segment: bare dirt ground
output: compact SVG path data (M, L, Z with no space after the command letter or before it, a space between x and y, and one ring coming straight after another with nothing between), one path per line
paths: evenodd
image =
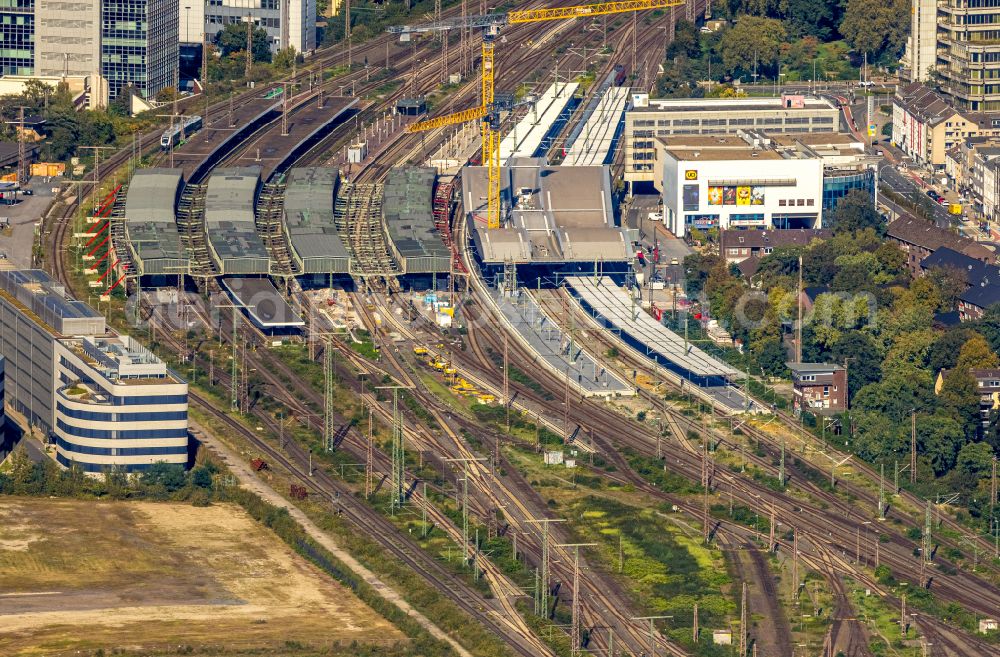
M304 560L235 505L221 505L199 508L184 504L4 498L0 499L0 644L3 655L62 655L103 648L152 649L189 644L230 648L279 647L289 640L316 645L353 641L383 645L406 640L400 632L339 584Z

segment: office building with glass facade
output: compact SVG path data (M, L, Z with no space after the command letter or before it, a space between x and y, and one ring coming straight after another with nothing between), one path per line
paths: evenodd
M179 43L179 17L176 3L163 0L110 0L102 3L101 37L101 73L108 81L111 98L115 98L125 87L132 86L143 98L153 98L160 90L173 85L174 72L178 65Z
M35 29L34 0L0 0L0 59L0 75L33 75L34 69L35 45L34 41Z
M95 0L0 0L0 72L4 75L93 77L102 76L108 80L111 99L130 85L143 98L153 98L162 89L173 85L173 75L178 63L178 22L177 5L163 0L113 0L102 2ZM91 88L103 87L92 83Z

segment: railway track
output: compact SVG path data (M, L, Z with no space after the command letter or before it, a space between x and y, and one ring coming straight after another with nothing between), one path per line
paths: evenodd
M779 496L765 487L751 480L745 481L724 472L722 478L733 493L752 506L759 506L763 500L776 500L778 513L798 530L807 528L812 535L826 534L833 545L843 553L853 552L856 532L865 520L849 507L845 512L819 512L804 509L793 500ZM629 426L628 430L622 431L622 417L586 400L579 400L574 413L583 427L615 427L616 442L623 443L648 455L658 439L644 427ZM982 612L996 604L998 598L995 589L977 578L963 577L960 571L957 582L942 583L936 580L935 587L948 597L959 601L968 608ZM890 547L883 552L882 563L890 563L896 573L911 573L915 582L920 568L909 553L913 543L894 537ZM496 366L476 343L480 337L491 342L494 350L501 348L495 330L475 331L469 330L471 350L481 367L496 374ZM701 461L686 448L672 455L672 468L697 481ZM518 354L520 366L535 373L535 377L548 389L559 389L561 382L553 380L543 369L534 366L532 354ZM559 405L538 397L534 402L557 417L562 411ZM700 435L704 435L704 429L682 415L679 419ZM470 325L493 326L490 321L478 321L474 315L468 318ZM831 494L825 494L827 502L834 502L843 509L843 502ZM602 439L605 455L615 450L606 439ZM532 391L516 386L519 396L533 396ZM982 595L970 595L967 587L979 590ZM761 466L767 467L773 471L773 464L761 462ZM595 433L591 428L582 433Z
M765 502L774 504L777 511L789 524L807 529L812 533L825 533L841 551L851 554L855 553L857 532L868 533L864 523L871 520L838 496L815 485L792 464L786 464L786 472L792 479L793 485L828 508L812 508L784 493L773 491L764 484L728 471L721 471L719 480L726 483L750 508L767 508ZM657 436L646 427L629 422L627 430L622 431L625 418L589 400L575 400L576 422L584 427L582 434L604 435L610 438L600 438L603 455L614 450L611 442L626 445L648 455L654 455ZM934 578L934 588L943 595L961 602L971 610L987 613L990 608L1000 604L1000 591L983 580L960 570L955 575ZM880 529L891 535L893 539L880 550L881 562L891 566L898 575L903 574L914 582L919 581L920 565L911 554L917 544L898 535L899 530L888 524L882 524ZM686 447L671 454L668 463L672 468L696 481L700 478L701 458ZM736 450L736 445L715 433L691 418L664 407L684 432L690 431L708 440ZM765 456L759 456L751 451L746 452L747 461L767 474L776 475L775 454L765 450ZM555 378L541 368L527 369L549 389L557 389ZM482 339L492 344L493 351L501 347L492 331L468 331L472 339ZM552 416L558 416L562 409L539 397L536 402L541 405L549 405ZM527 367L532 357L518 349L514 350L520 359L520 366ZM483 356L481 347L472 347L486 367L490 360ZM519 394L532 396L531 389L518 389ZM607 427L617 427L616 431L610 432Z

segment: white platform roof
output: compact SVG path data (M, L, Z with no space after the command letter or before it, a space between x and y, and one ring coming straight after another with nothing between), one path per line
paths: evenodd
M632 301L627 290L619 286L608 277L602 277L596 283L593 277L566 277L566 281L576 295L595 313L618 329L645 345L649 352L654 352L698 377L721 377L740 378L742 373L730 366L714 358L690 343L685 344L683 337L673 332L649 315Z
M586 122L582 130L563 161L563 165L576 166L585 166L606 164L610 162L612 148L616 137L623 122L626 104L630 96L630 89L626 87L609 87L602 95L595 109Z
M534 105L516 125L511 132L501 140L500 151L500 162L505 165L511 157L532 157L541 145L544 138L549 132L561 114L567 107L578 87L579 83L553 83L539 98Z

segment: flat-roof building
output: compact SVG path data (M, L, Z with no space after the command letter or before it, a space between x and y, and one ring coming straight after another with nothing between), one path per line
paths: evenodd
M209 179L205 199L204 217L209 247L222 274L269 274L269 255L263 242L256 231L255 213L256 201L260 186L261 166L222 168L215 170Z
M302 274L345 274L350 272L350 255L335 227L334 218L334 204L339 182L339 173L336 168L316 167L292 168L285 183L283 228L292 250L292 256Z
M107 332L104 317L84 303L67 298L64 288L42 270L0 270L0 354L5 358L5 401L33 427L39 430L57 445L57 461L67 467L77 466L87 473L99 473L112 468L129 472L142 470L157 462L185 464L188 460L187 407L187 384L153 354L131 337Z
M733 135L739 131L762 130L771 133L789 133L836 132L839 128L839 109L827 99L788 94L773 98L698 99L649 99L648 94L633 93L630 110L626 111L624 132L625 156L624 179L629 182L658 182L654 166L658 155L655 138L688 135Z
M608 166L549 166L541 158L520 158L501 168L501 195L504 207L510 209L508 221L497 229L487 229L486 170L481 167L467 167L462 175L464 208L469 217L477 252L484 264L533 264L588 263L591 270L596 260L606 263L628 262L630 255L623 231L615 223Z
M126 197L125 210L125 230L128 243L140 275L187 274L190 268L190 256L179 233L175 216L178 197L183 185L181 169L150 168L137 170L130 181Z
M435 226L432 205L437 171L432 167L399 167L391 170L386 178L383 190L382 212L389 239L389 245L404 274L447 273L451 269L452 253Z
M793 408L797 415L804 410L821 414L838 412L848 408L847 370L840 365L824 363L806 363L788 362L787 367L792 371L793 395Z
M690 136L657 138L656 143L661 163L665 226L680 238L691 229L730 228L821 228L823 205L823 161L810 153L787 154L772 148L766 138L749 134L738 136Z

